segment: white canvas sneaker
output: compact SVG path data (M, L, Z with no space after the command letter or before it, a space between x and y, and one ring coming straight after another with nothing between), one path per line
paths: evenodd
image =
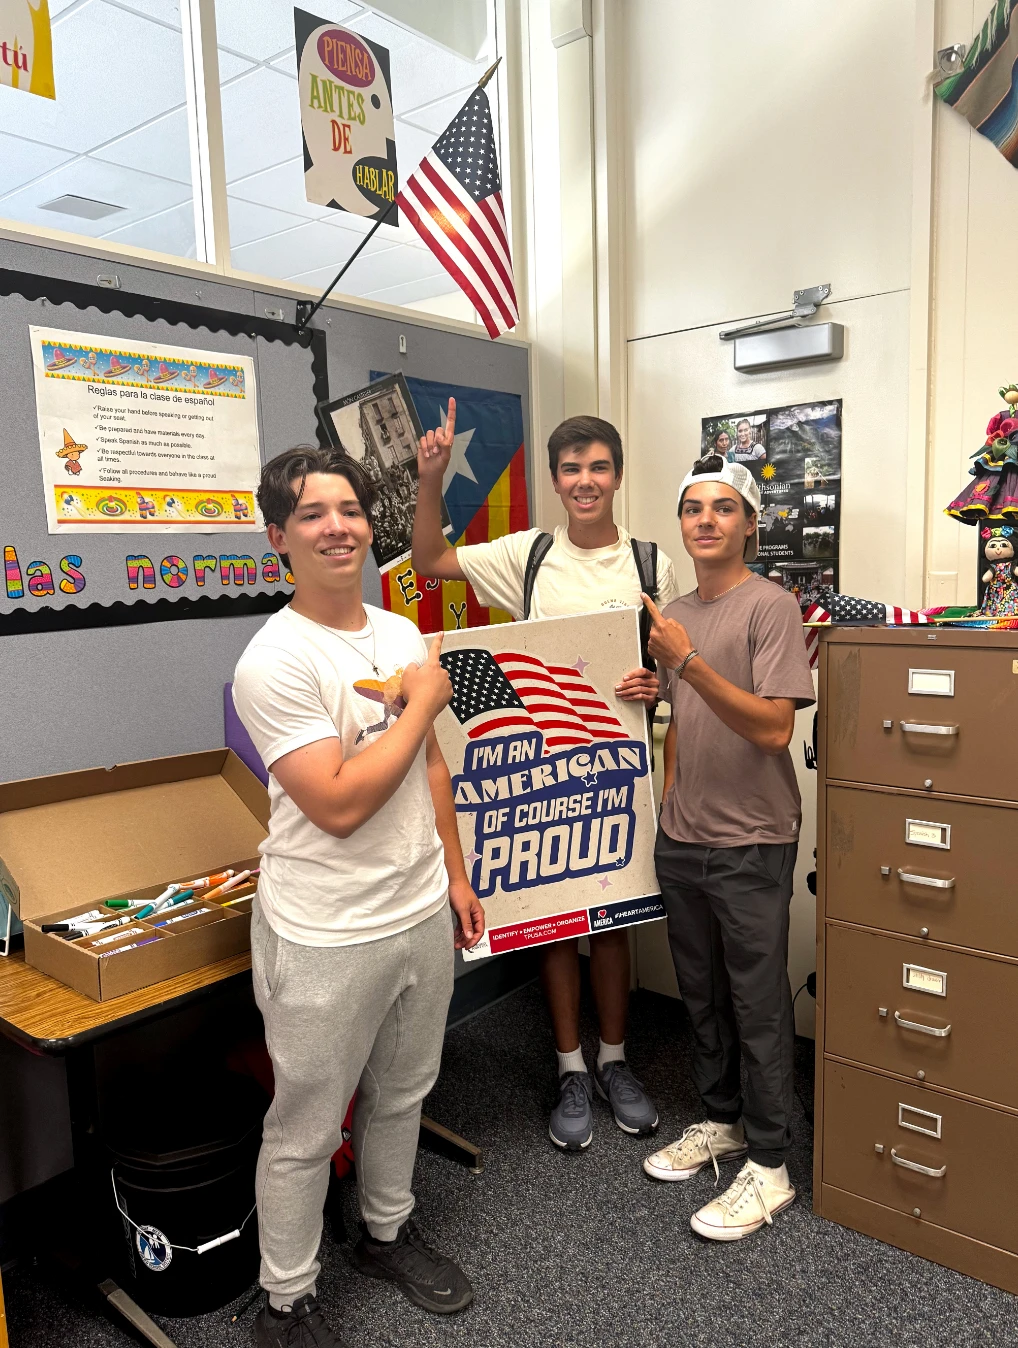
M740 1239L773 1222L773 1216L794 1202L796 1193L789 1180L786 1167L770 1168L748 1161L732 1184L724 1193L691 1216L691 1228L700 1235L709 1239L729 1241Z
M719 1177L718 1162L742 1159L748 1152L742 1121L729 1125L705 1121L687 1127L679 1139L645 1159L643 1165L645 1172L657 1180L675 1181L688 1179L709 1164L713 1164L716 1181Z

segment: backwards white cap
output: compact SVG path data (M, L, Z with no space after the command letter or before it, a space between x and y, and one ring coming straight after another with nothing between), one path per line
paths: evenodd
M751 472L742 464L722 460L722 465L718 470L696 471L705 460L699 460L680 483L677 511L681 512L682 500L687 489L693 484L699 482L722 482L730 486L743 497L753 512L758 516L761 509L760 490ZM755 561L758 554L758 531L748 537L743 559L747 562ZM703 459L721 457L712 452Z

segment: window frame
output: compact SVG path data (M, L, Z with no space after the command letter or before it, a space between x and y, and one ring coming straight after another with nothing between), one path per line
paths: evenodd
M105 262L141 266L171 274L300 300L317 299L322 290L235 268L230 255L228 202L216 31L215 0L180 0L197 258L191 259L49 227L33 226L0 215L0 240L27 243ZM498 118L504 204L512 240L512 186L516 159L512 147L523 121L523 109L509 105L507 64L521 54L507 52L504 6L512 0L490 0L496 57L501 58L494 78L498 91ZM482 324L335 291L322 307L348 310L488 340ZM522 347L531 345L523 334L525 317L522 304L518 335L504 334L499 339L502 343ZM521 290L518 249L514 242L513 256L518 296Z

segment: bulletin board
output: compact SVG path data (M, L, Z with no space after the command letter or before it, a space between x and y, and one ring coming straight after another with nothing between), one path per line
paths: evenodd
M86 628L130 620L174 619L273 611L291 594L285 565L269 548L257 521L254 492L259 464L292 443L318 439L314 405L328 394L327 335L261 316L5 269L0 272L0 365L5 447L0 515L4 570L0 591L0 633ZM190 425L222 413L245 421L249 451L243 483L223 492L208 472L170 481L173 491L102 485L102 443L114 441L118 422L136 437L148 417L153 439L125 438L125 445L152 445L144 464L166 461L175 442L209 451L190 455L195 469L208 469L226 437L222 417L204 434ZM101 413L80 410L91 392ZM197 442L178 438L197 433Z

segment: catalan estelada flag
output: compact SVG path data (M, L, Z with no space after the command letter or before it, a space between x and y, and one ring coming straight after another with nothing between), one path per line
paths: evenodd
M1018 78L1015 73L1018 60L1018 0L998 0L969 48L961 71L934 85L936 94L945 103L956 108L982 134L991 140L1012 165L1018 167Z
M508 533L529 528L522 403L518 394L410 378L406 381L424 427L443 424L450 396L456 399L456 435L443 495L452 525L450 540L454 545L486 542ZM409 562L394 566L382 575L383 605L389 611L409 618L424 632L461 629L511 621L510 613L480 605L467 582L434 581L418 577ZM372 371L372 380L382 376Z

